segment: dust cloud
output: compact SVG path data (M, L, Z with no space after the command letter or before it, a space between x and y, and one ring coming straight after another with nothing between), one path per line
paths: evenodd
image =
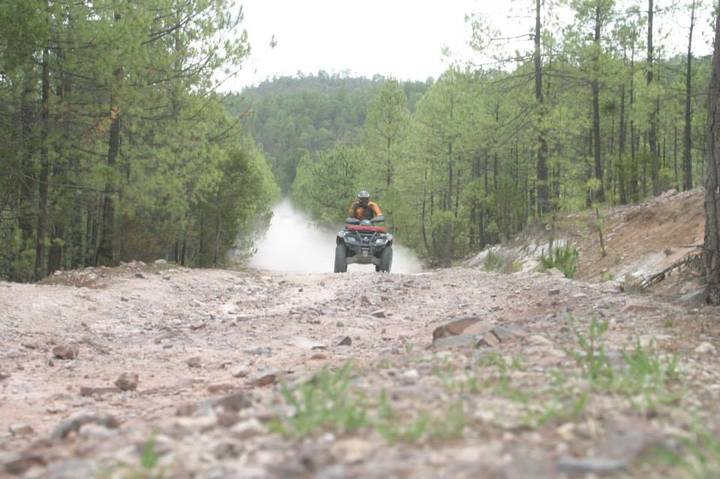
M273 216L268 230L263 238L258 241L257 252L249 259L249 265L255 268L280 272L303 273L333 272L335 238L342 225L338 223L338 230L316 226L307 215L294 208L286 198L273 209ZM421 271L422 265L416 256L407 248L394 244L392 272L399 273L412 273ZM374 272L374 265L349 265L348 271L361 271Z

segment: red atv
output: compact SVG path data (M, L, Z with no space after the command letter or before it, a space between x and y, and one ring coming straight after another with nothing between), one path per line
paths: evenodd
M334 273L346 272L348 264L356 263L361 264L374 264L377 272L390 272L393 254L392 246L393 236L382 226L374 225L384 221L384 216L380 215L370 220L359 220L355 218L347 218L345 228L338 233L336 240L336 247L334 267Z

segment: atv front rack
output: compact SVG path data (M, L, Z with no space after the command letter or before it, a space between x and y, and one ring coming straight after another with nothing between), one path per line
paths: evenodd
M356 225L346 225L345 228L346 230L353 231L371 233L386 233L387 231L386 227L378 226Z

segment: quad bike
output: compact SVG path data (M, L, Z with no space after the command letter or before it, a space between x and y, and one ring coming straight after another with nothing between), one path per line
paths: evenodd
M393 254L392 245L393 237L385 227L374 225L384 221L384 216L380 215L370 220L359 220L355 218L347 218L345 228L338 233L336 240L336 246L334 268L335 273L347 272L347 264L374 264L377 272L390 272Z

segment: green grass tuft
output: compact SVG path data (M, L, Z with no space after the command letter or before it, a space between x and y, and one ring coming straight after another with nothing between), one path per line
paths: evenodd
M543 253L541 256L541 267L545 270L555 268L563 272L566 278L573 278L576 272L579 253L577 249L568 245L553 247L548 256Z

